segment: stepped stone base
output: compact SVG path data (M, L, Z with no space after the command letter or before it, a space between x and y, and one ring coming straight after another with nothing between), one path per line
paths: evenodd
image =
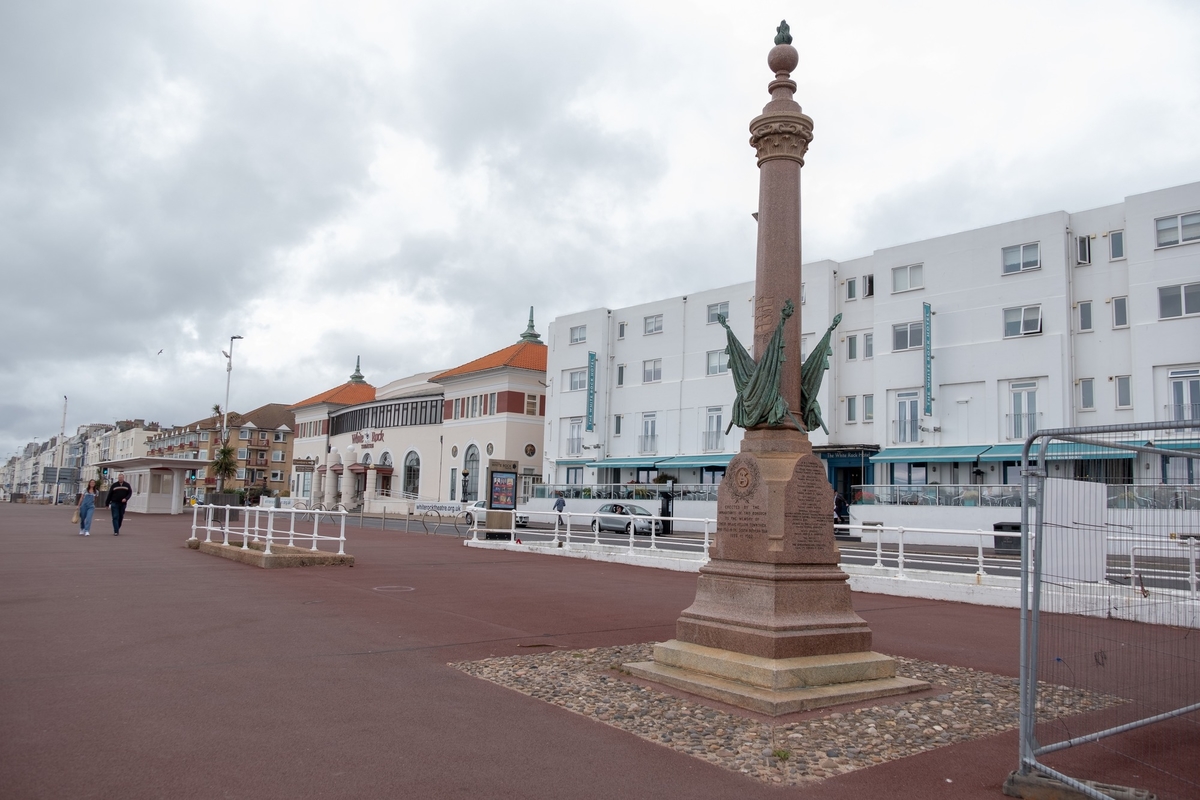
M660 683L710 699L773 716L828 706L920 691L930 688L927 682L895 676L895 659L875 652L860 652L773 659L733 652L676 640L655 645L654 660L623 665L635 676Z
M276 543L272 543L272 553L268 556L264 551L264 543L250 541L248 549L243 549L241 543L228 545L216 542L206 542L195 539L187 542L188 547L209 554L262 568L276 568L339 565L354 566L355 559L353 555L313 551L307 548L283 545Z

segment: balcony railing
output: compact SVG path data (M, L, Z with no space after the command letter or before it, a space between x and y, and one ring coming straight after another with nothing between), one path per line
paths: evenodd
M1165 415L1165 419L1171 421L1181 421L1200 420L1200 404L1195 403L1191 404L1184 403L1180 404L1175 403L1164 406Z
M1007 437L1011 439L1017 439L1022 440L1035 433L1040 427L1040 412L1013 414L1006 415Z
M568 484L534 484L530 495L534 498L550 498L560 494L567 499L638 500L649 501L656 501L667 488L666 484L600 484L590 485ZM675 483L672 492L676 500L692 500L716 502L718 486L713 484L681 484Z
M1021 487L1017 485L968 485L861 485L852 487L850 502L856 505L919 505L942 506L996 506L1017 507L1021 506Z
M903 419L893 420L892 437L893 443L919 443L921 440L921 432L919 426L919 420L915 418L913 419Z
M639 435L638 444L640 454L652 454L657 453L658 446L656 434Z
M721 452L723 448L723 433L719 430L713 431L705 431L703 435L703 452Z
M566 440L567 444L567 455L578 455L582 453L582 438L569 438Z

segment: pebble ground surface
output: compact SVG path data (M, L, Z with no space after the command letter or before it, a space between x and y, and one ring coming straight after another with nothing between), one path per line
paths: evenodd
M451 664L464 672L550 703L710 763L773 785L802 785L945 746L997 734L1018 726L1019 680L973 669L897 657L897 675L928 681L936 689L909 700L889 698L888 702L846 711L808 712L821 715L787 722L766 721L721 710L630 681L621 666L626 663L652 660L652 643L492 658ZM1067 687L1043 687L1039 703L1039 721L1105 708L1122 702L1119 698Z

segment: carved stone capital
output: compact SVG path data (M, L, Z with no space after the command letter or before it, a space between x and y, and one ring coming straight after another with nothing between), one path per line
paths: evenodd
M811 118L803 114L789 114L787 115L766 115L756 118L751 124L750 144L756 149L759 167L768 160L781 159L793 160L803 166L805 153L813 137L812 130L813 124Z

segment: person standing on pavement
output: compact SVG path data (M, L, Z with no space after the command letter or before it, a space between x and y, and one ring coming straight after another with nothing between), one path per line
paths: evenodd
M553 508L558 514L558 519L557 521L560 526L564 523L561 515L565 508L565 501L561 493L558 493Z
M78 502L78 510L80 525L79 536L90 536L90 529L95 509L95 499L98 491L95 479L91 479L88 483Z
M114 536L119 535L125 512L127 503L132 495L132 488L124 479L124 473L119 473L116 480L110 488L106 501L106 506L110 507L114 532Z

